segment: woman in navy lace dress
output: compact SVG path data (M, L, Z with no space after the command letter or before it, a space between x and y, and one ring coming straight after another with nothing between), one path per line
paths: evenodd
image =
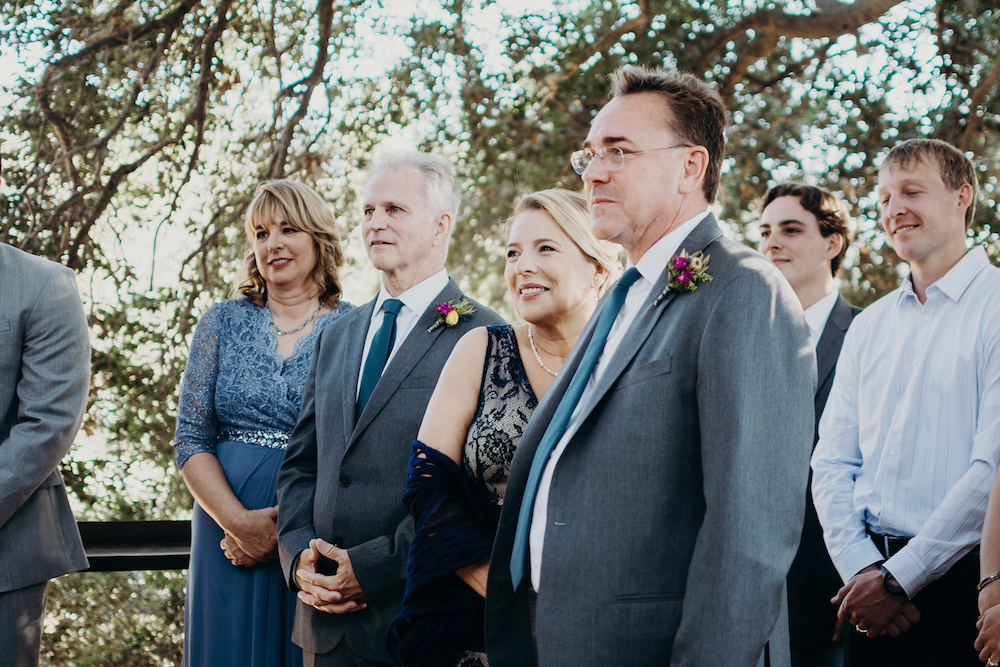
M527 324L473 329L460 340L443 370L413 448L404 501L414 518L416 532L409 555L404 606L390 628L388 646L397 664L405 666L471 667L488 664L483 651L483 605L489 561L513 452L536 405L551 384L595 308L605 286L613 282L619 263L615 246L592 237L588 208L583 195L565 190L547 190L524 196L516 205L506 248L505 279L515 308Z
M301 650L290 642L296 599L286 586L277 559L276 522L276 478L288 437L296 422L315 339L320 331L352 307L342 301L338 270L343 262L335 218L326 203L307 185L279 179L259 186L245 216L245 230L251 246L235 290L237 298L214 304L203 314L194 333L181 391L174 444L178 466L196 502L192 522L192 545L185 610L184 666L282 667L302 664Z

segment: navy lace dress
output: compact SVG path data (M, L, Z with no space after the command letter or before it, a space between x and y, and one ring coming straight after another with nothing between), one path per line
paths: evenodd
M387 647L396 664L405 667L445 667L486 665L483 634L484 600L453 572L491 554L513 453L538 402L528 381L512 326L487 326L488 342L478 407L468 431L461 468L438 451L414 440L404 501L414 519L415 531L408 558L406 591L402 608L390 627Z
M275 351L276 337L269 325L269 311L246 300L228 300L213 305L201 317L194 334L182 384L174 444L179 469L194 453L207 452L217 457L234 493L247 509L259 509L276 505L276 479L290 432L296 423L315 339L324 328L353 307L343 302L331 312L316 318L311 332L297 341L292 355L284 360ZM248 568L235 566L225 557L219 545L225 533L196 502L192 517L192 546L187 585L183 664L194 666L282 667L302 664L302 651L290 642L296 599L286 586L278 560Z

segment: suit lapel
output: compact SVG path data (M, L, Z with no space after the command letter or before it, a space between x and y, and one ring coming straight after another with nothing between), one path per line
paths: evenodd
M379 380L354 429L349 442L349 446L372 421L377 414L383 409L400 385L409 375L416 364L430 348L442 331L446 329L445 325L439 326L432 332L427 331L439 317L433 307L440 302L460 299L463 295L454 280L449 277L449 282L420 317L395 354ZM357 406L355 400L352 410Z
M583 406L581 421L590 413L626 369L661 317L678 294L676 291L668 292L658 305L653 305L659 295L666 289L669 278L669 270L665 267L646 299L611 359L601 361L608 364L596 385L594 391ZM683 241L675 254L685 249L689 254L705 250L710 243L723 235L713 216L709 215Z
M827 321L816 349L817 361L817 387L821 387L835 367L843 339L853 319L852 307L843 297L838 295L833 308Z
M344 442L350 442L351 435L355 429L355 414L357 402L357 393L365 342L376 300L372 301L349 314L356 316L356 321L350 323L348 330L351 334L347 344L346 353L343 367L344 373L338 380L343 388L342 403L344 431Z

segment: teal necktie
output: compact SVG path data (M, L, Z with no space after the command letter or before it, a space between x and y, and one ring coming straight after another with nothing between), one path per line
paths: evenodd
M592 337L577 369L556 409L536 450L529 472L519 512L511 556L510 567L511 579L515 592L526 573L528 561L528 542L534 504L540 481L550 455L564 434L569 421L591 376L604 347L611 328L624 302L629 289L642 275L633 267L626 271L615 286L597 322Z
M360 417L380 378L394 344L396 328L396 318L402 306L402 302L397 299L388 299L383 303L384 313L382 323L379 329L373 337L363 371L357 403L356 419Z

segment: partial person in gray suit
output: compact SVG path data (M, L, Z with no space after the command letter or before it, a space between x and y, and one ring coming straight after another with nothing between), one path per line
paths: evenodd
M572 156L573 167L582 175L596 235L624 246L630 267L604 299L529 424L514 457L489 574L486 607L486 640L491 667L646 665L724 665L753 667L760 659L782 604L784 581L801 533L813 422L811 403L816 378L814 354L800 307L791 288L773 265L752 249L728 240L708 209L719 185L727 113L719 94L691 74L629 66L614 73L612 99L594 119L583 149ZM570 411L564 427L550 434Z
M800 302L816 348L818 384L814 400L815 421L814 444L818 441L818 425L833 383L836 363L847 331L853 319L862 310L851 304L836 291L834 281L850 242L849 213L844 202L824 188L784 181L769 189L759 203L761 241L758 248L785 276ZM807 487L806 512L801 541L787 578L791 667L840 667L844 664L840 625L837 620L837 607L830 602L840 589L842 582L825 546L811 491Z
M0 667L38 665L47 580L89 567L58 466L77 435L86 406L90 376L90 351L87 324L73 273L69 268L0 243L0 452Z
M466 298L444 269L447 246L459 205L459 190L450 166L442 160L422 153L395 155L376 163L368 175L363 201L362 235L371 263L382 272L382 286L376 299L333 322L319 337L305 387L302 408L278 477L278 531L280 559L290 586L300 594L292 640L305 650L305 665L359 665L392 664L385 645L388 626L401 607L405 583L406 560L413 533L412 521L402 503L410 449L443 366L461 335L474 327L503 323L501 318L484 306Z

